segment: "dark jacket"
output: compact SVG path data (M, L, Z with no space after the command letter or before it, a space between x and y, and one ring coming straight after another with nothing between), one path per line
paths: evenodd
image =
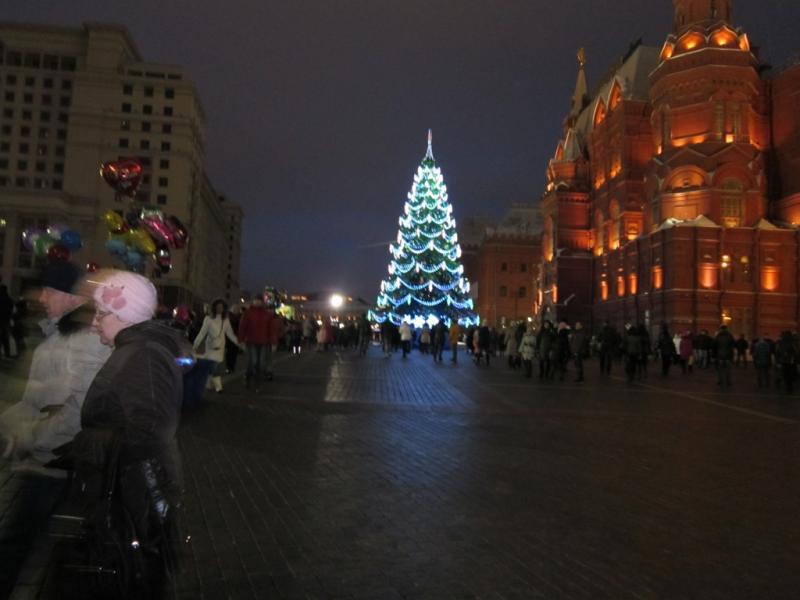
M714 345L715 351L715 355L718 360L732 360L734 356L735 339L731 333L726 329L722 329L716 336Z
M88 391L81 412L81 430L74 439L72 453L78 474L90 479L106 468L112 447L118 444L120 467L151 459L163 467L167 487L177 489L181 487L180 461L175 437L180 415L183 387L183 372L175 358L190 354L191 348L179 332L159 322L149 321L126 328L117 334L113 353L97 374Z
M770 344L766 339L762 338L754 342L752 349L753 363L758 367L769 367L771 364L772 349Z

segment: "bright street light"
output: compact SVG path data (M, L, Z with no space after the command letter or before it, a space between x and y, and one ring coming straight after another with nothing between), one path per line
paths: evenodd
M333 294L330 298L330 304L334 309L338 309L342 306L344 302L344 298L339 294Z

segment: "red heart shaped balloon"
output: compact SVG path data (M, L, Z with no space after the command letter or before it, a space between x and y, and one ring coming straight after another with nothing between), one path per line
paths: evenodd
M109 161L102 164L100 168L100 175L117 193L128 196L134 197L141 180L142 174L142 166L137 160L128 158L115 161Z

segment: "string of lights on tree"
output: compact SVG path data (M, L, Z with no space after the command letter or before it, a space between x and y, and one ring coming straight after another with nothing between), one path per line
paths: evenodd
M452 206L449 201L441 170L436 165L432 150L432 135L429 130L427 153L418 169L402 215L399 219L397 242L390 245L391 261L388 267L388 276L381 283L375 309L370 315L375 322L382 323L388 320L397 325L405 321L419 328L426 324L432 326L443 320L449 326L454 319L464 326L478 324L478 318L473 309L473 302L469 295L470 284L463 275L464 269L460 261L462 253L458 240Z

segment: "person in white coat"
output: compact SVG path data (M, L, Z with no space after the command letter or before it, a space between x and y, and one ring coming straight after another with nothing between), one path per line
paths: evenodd
M87 391L95 376L112 352L102 344L97 332L90 327L92 312L84 307L88 299L76 292L81 274L78 268L70 263L50 263L43 271L39 300L48 317L39 323L45 338L34 351L27 383L21 400L0 414L0 457L13 459L12 468L55 477L64 476L64 471L44 468L45 464L56 458L52 450L70 441L80 430L80 414Z
M234 333L228 318L227 305L222 299L216 299L211 306L211 314L205 316L202 326L194 342L194 348L198 358L214 362L210 383L218 394L223 391L221 372L224 368L225 348L225 338L241 346L238 339Z

